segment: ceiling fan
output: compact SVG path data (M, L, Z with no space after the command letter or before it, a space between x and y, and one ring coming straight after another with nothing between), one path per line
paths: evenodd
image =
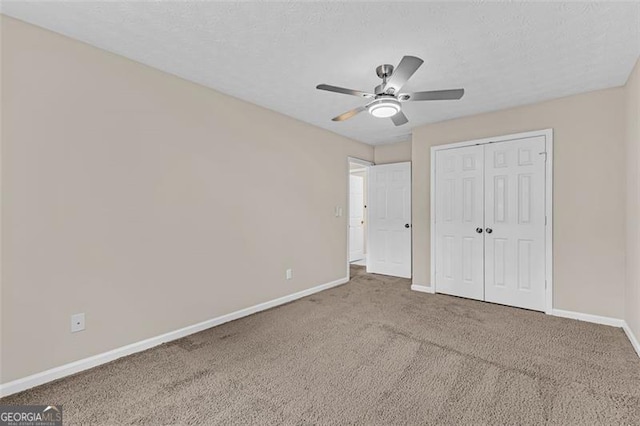
M382 83L375 88L373 93L371 93L324 84L316 85L317 89L361 97L373 100L367 104L344 113L333 118L332 121L343 121L351 118L361 112L367 110L372 116L380 118L390 118L396 126L404 125L409 121L402 111L401 104L405 102L439 100L459 100L464 94L464 89L459 89L428 91L409 93L400 93L401 88L423 63L422 59L411 56L404 56L396 68L388 64L381 65L376 68L376 74L382 79Z

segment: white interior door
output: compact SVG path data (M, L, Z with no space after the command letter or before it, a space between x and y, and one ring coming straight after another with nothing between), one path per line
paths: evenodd
M484 177L484 158L482 145L436 151L436 163L435 186L436 190L435 213L435 283L437 292L480 300L484 300L484 240L483 236L484 214L484 195L483 191Z
M511 141L485 144L485 300L492 302L541 311L545 309L545 138L541 136Z
M368 229L367 272L410 278L411 274L411 166L409 162L373 166L369 168Z
M364 237L364 178L361 176L350 175L350 191L349 210L350 214L349 221L349 261L351 262L363 259L365 254Z

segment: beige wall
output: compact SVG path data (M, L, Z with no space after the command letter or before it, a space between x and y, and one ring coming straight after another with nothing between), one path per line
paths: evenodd
M626 261L627 283L625 297L625 320L634 333L636 337L640 339L640 207L640 79L640 59L639 59L624 89L626 95L627 107L626 122L627 150L626 154L627 166L627 255Z
M622 87L573 96L542 103L468 117L424 126L414 130L412 148L413 181L413 281L419 285L430 285L430 249L429 218L430 146L501 135L552 128L554 132L554 308L619 318L624 316L625 264L625 196L624 95Z
M347 156L373 161L373 148L47 31L2 16L2 233L1 379L2 383L344 277L346 273L346 217L334 218L334 206L347 207ZM70 314L86 312L86 331L70 334ZM285 268L294 268L294 280L285 281Z
M376 165L392 163L411 161L411 141L405 141L407 142L402 142L384 145L376 145L374 151L374 161Z

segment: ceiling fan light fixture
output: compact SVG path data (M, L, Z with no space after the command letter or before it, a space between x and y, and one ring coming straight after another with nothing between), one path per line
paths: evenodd
M368 112L373 116L379 118L387 118L391 117L400 112L401 108L400 104L397 100L393 99L379 99L371 103L368 107Z
M391 122L396 126L401 126L409 122L402 110L400 102L458 100L464 95L464 89L437 90L406 93L401 92L402 88L423 63L422 59L412 56L403 56L397 67L387 64L379 66L376 70L377 76L382 79L382 83L376 87L372 93L324 84L316 85L317 89L331 92L372 99L370 103L358 107L332 118L333 122L342 122L351 118L362 112L367 111L376 118L391 118Z

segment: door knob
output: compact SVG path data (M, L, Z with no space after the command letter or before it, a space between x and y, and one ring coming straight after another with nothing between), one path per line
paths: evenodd
M493 232L494 231L490 228L486 228L486 232L489 234Z
M404 227L406 228L410 228L410 225L409 224L405 224Z
M476 227L476 232L480 234L481 233L483 232L482 228L478 227L477 229Z

